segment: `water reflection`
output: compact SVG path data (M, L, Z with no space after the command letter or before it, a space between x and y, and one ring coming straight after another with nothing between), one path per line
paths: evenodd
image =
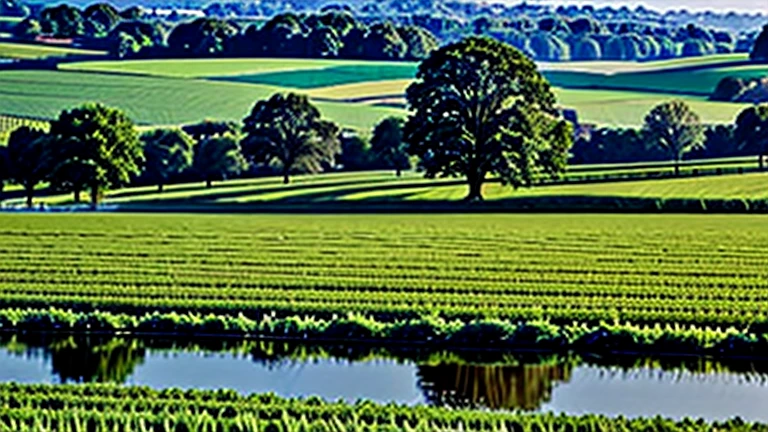
M726 418L737 413L745 418L766 421L764 407L768 400L768 363L737 360L724 363L702 358L659 358L547 356L494 353L452 352L350 345L321 346L279 342L202 339L191 341L110 337L84 337L38 334L0 334L0 381L47 382L101 382L148 385L154 387L213 388L228 387L244 393L272 391L287 397L317 395L329 399L341 398L353 402L361 397L378 401L458 407L577 413L594 412L609 415L656 415L707 417L711 419Z
M540 364L523 364L512 366L482 366L458 364L447 364L435 366L418 366L419 384L429 402L434 405L471 408L476 408L537 410L545 402L550 401L553 389L558 383L570 381L573 365L568 362L552 362Z

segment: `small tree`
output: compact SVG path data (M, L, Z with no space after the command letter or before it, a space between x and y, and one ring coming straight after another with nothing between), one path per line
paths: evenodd
M768 152L768 104L750 107L741 112L737 118L736 125L735 137L741 148L758 155L758 164L760 169L764 170L764 158Z
M753 62L766 63L768 62L768 25L765 25L757 38L750 54L750 57Z
M538 72L535 63L518 50L509 45L487 38L472 37L439 49L420 65L416 81L407 89L407 97L412 113L403 131L411 153L419 156L427 177L444 176L464 176L470 188L466 200L481 200L483 183L489 174L498 175L503 184L516 186L529 185L540 175L557 176L564 170L573 134L571 125L559 117L555 107L555 98L546 79Z
M336 155L340 153L340 143L338 137L339 128L336 124L322 119L319 111L309 100L306 95L289 94L275 94L270 99L257 102L250 114L244 121L243 131L246 135L243 146L245 154L255 163L268 163L275 161L279 162L285 185L290 182L290 173L296 171L312 173L320 172L325 164L332 164Z
M248 165L242 154L236 139L230 135L212 137L203 140L194 147L194 155L192 169L206 183L206 187L210 189L213 180L221 179L225 179L232 175L236 175L246 169Z
M69 187L75 194L75 202L79 201L79 195L84 186L90 188L92 205L97 206L104 188L123 185L140 172L140 167L143 157L142 145L135 125L123 111L100 104L89 103L78 108L62 112L57 120L52 121L50 133L54 142L54 182Z
M703 149L705 144L705 129L701 123L700 117L684 102L679 100L662 104L654 108L645 118L644 131L647 137L649 146L656 146L668 154L675 164L675 176L679 175L679 165L684 155L689 152L696 149Z
M44 181L50 172L51 164L50 140L47 134L43 131L26 127L22 127L15 130L10 136L7 149L7 171L6 176L8 180L23 187L25 193L27 206L32 208L35 189L37 185Z
M179 174L192 165L194 140L183 131L176 129L158 129L147 133L141 136L144 147L145 162L143 174L148 180L158 183L158 191L162 193L164 184L173 176Z
M405 123L404 119L397 117L390 117L381 121L374 129L371 141L371 148L374 153L387 167L395 170L399 178L403 169L410 169L410 163L407 152L407 145L404 141L403 132L403 128Z

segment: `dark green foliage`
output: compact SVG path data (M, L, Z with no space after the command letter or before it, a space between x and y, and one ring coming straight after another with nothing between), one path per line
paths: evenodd
M750 53L750 57L752 61L757 62L764 63L768 63L768 25L766 25L760 34L757 38Z
M239 34L239 29L226 21L208 18L200 18L188 23L182 23L176 26L170 34L168 38L168 48L176 55L210 56L223 54L230 49L235 37Z
M319 111L305 95L289 94L275 94L271 98L257 102L248 117L245 117L243 131L246 135L243 142L244 152L253 163L269 164L274 161L278 162L285 183L289 183L289 175L293 172L301 172L316 173L322 171L324 165L333 164L335 156L341 152L338 136L339 127L335 124L322 118Z
M51 142L49 136L43 131L24 126L11 133L6 151L3 156L5 168L4 174L0 180L7 180L24 188L27 206L32 208L35 187L42 182L50 175L52 162L51 156Z
M639 38L637 35L625 34L623 35L613 37L607 40L603 49L603 58L607 60L624 61L628 61L642 59L642 53L639 44Z
M86 186L91 189L91 201L94 206L98 204L103 189L127 184L132 178L140 172L140 164L143 158L142 146L134 123L123 111L100 104L86 104L78 108L62 112L58 118L52 122L50 132L55 150L53 176L54 183L67 185L69 190L75 193L77 202L81 190Z
M164 184L175 175L179 174L192 166L194 140L183 131L175 129L157 129L143 134L141 138L144 148L144 155L145 161L142 175L145 179L158 185L158 190L162 191Z
M75 7L63 4L57 6L44 9L41 14L40 21L43 33L50 34L57 37L68 38L86 35L86 24L81 12Z
M764 169L764 159L768 152L768 104L758 106L750 107L741 112L737 118L735 136L737 142L751 154L757 154L760 169Z
M209 138L228 136L238 136L240 133L240 128L238 124L234 122L219 121L211 120L204 120L203 122L183 126L182 130L189 135L196 141L200 141Z
M21 39L33 39L38 36L42 33L42 29L41 25L39 21L30 17L28 17L18 24L13 28L13 33L14 37Z
M369 59L392 60L403 59L407 53L408 47L395 27L389 22L374 24L369 30L364 40L364 48L365 58Z
M506 44L487 38L471 38L446 46L436 51L420 65L416 80L407 90L408 103L413 112L406 125L404 135L412 154L419 156L427 176L461 176L467 179L469 189L468 200L482 200L482 186L488 174L497 175L503 183L518 186L532 183L534 178L541 174L556 175L564 169L565 159L571 144L571 129L568 124L556 117L555 98L546 79L538 72L534 63L518 50Z
M655 146L664 150L675 163L675 173L679 174L679 163L685 154L705 145L705 131L699 116L691 110L690 106L683 101L672 101L655 107L645 118L644 129L649 147Z
M401 175L401 171L411 168L406 145L403 134L403 128L405 124L405 120L398 117L390 117L383 120L374 128L373 135L371 139L371 149L376 158L379 162L380 166L395 170L398 177Z
M578 61L585 61L600 60L602 57L602 49L599 43L594 39L590 37L585 37L581 38L575 39L571 42L571 60Z
M747 89L747 83L744 79L737 77L726 77L721 80L710 97L710 100L728 102L734 101L740 97Z
M194 152L192 166L192 170L201 180L205 181L207 187L211 187L214 180L221 180L237 174L247 169L248 164L242 154L240 146L235 137L229 134L220 136L216 136L205 138L194 146Z
M106 3L96 3L88 6L83 12L83 16L86 20L87 33L92 36L99 37L104 37L114 28L121 19L118 10Z
M565 61L569 60L571 56L569 46L561 39L556 35L541 31L535 33L528 38L528 46L536 59L546 61Z
M374 160L374 156L371 151L371 147L369 142L354 131L342 131L339 138L341 147L341 153L337 159L338 164L346 171L354 171L371 169L378 167Z
M133 20L131 21L124 21L115 26L109 34L108 38L112 53L121 58L129 57L141 54L145 51L151 52L152 49L160 47L164 45L165 37L164 29L158 24L153 24L143 21ZM131 49L126 49L127 45Z
M423 28L418 26L407 26L396 29L407 48L404 58L407 60L421 60L427 58L431 52L438 48L439 44L435 36Z
M684 57L701 56L715 54L715 49L712 43L699 39L688 39L683 43L681 55Z

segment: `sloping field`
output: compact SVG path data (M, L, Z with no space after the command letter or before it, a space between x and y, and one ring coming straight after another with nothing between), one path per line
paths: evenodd
M135 312L161 310L230 313L346 314L353 311L385 317L439 314L466 317L551 318L565 321L618 319L645 322L717 324L743 324L765 320L768 297L768 228L764 217L745 216L517 215L326 215L220 216L87 214L83 215L0 215L0 307L57 307Z
M104 56L107 52L100 51L86 50L74 48L49 46L37 44L26 44L18 43L0 42L0 58L23 59L37 59L51 57L64 57L68 55L77 55Z
M391 76L396 70L401 74L408 72L415 72L416 63L373 61L338 60L314 59L279 59L260 58L256 59L196 59L105 61L71 63L58 66L63 70L89 72L102 72L188 78L222 78L239 79L244 76L243 81L260 83L255 75L266 74L265 83L269 84L273 79L269 78L269 74L281 72L299 73L320 71L330 76L334 74L323 71L339 69L338 75L359 72L371 76L377 69L385 71ZM410 73L407 77L412 77L415 73ZM289 86L283 83L277 83L282 86Z
M56 71L0 71L0 112L12 115L46 118L53 118L61 111L89 101L96 101L124 109L136 121L142 124L168 125L195 122L208 118L241 121L256 102L284 89L269 86L195 80ZM331 102L319 102L318 106L326 116L344 125L367 130L384 117L391 115L402 115L403 111L398 109Z
M589 72L549 71L543 72L553 85L562 87L625 90L662 93L707 96L711 94L722 79L730 76L748 79L768 77L768 67L764 65L743 65L741 66L717 67L688 70L684 68L664 70L624 72L608 74Z
M670 69L712 67L749 62L749 55L744 53L735 53L733 54L720 54L708 56L692 57L650 61L597 61L575 62L539 62L539 68L544 71L588 72L606 75L628 72L646 72L670 70Z
M373 63L349 66L339 66L310 71L302 70L245 75L225 78L232 81L280 86L304 89L358 83L366 83L390 80L413 79L416 74L417 65L408 63L385 65Z

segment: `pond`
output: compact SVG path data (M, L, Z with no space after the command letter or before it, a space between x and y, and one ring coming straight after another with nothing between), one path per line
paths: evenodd
M686 417L722 420L737 416L750 421L768 422L768 365L743 361L726 364L704 359L616 359L526 355L431 352L343 346L313 346L257 341L198 341L194 343L152 339L111 338L34 335L0 335L0 381L25 383L108 382L164 388L233 389L244 394L271 392L287 397L319 396L325 399L355 401L359 399L406 404L549 412L572 414L599 414L631 417L659 415L679 419Z

